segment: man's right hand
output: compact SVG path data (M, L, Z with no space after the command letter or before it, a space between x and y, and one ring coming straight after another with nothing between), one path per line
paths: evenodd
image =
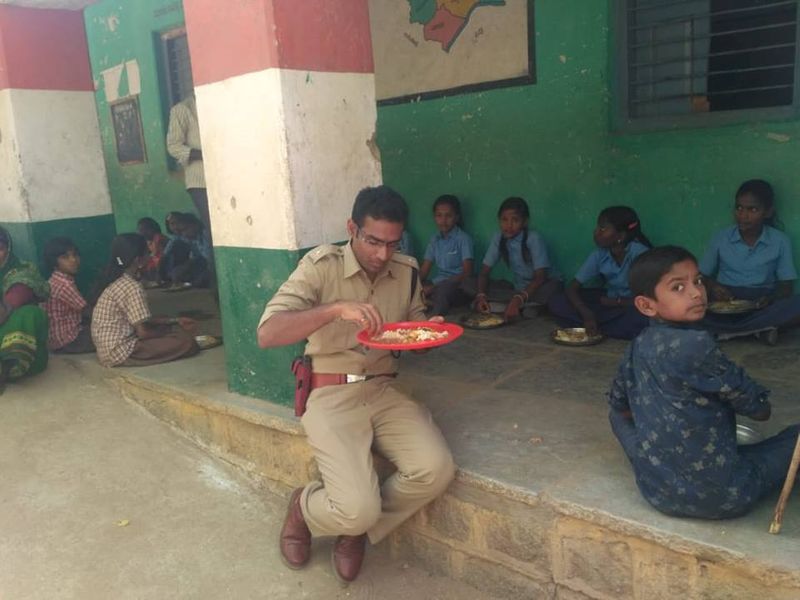
M586 332L589 336L594 336L599 333L599 329L597 321L594 313L587 309L586 309L582 311L581 310L581 314Z
M347 302L338 302L337 308L340 319L358 324L360 328L368 331L370 335L375 335L381 330L383 323L381 315L373 305L367 303Z

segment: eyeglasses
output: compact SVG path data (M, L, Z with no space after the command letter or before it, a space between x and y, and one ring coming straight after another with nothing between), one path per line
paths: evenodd
M372 247L376 248L384 247L388 250L394 252L400 247L402 240L390 241L389 242L379 239L367 234L359 227L357 227L357 238Z

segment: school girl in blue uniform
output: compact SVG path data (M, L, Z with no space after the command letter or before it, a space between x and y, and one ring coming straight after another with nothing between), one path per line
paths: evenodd
M489 300L508 302L504 315L507 320L514 320L520 316L522 308L529 302L546 304L552 294L558 290L560 282L550 278L550 261L544 239L535 231L528 228L530 213L528 206L524 199L517 197L510 197L503 202L498 211L498 218L500 229L493 237L484 258L477 282L476 309L485 312L490 310ZM489 280L492 268L501 258L510 268L513 274L513 283L502 280Z
M441 195L434 201L433 213L438 232L431 237L425 252L424 259L420 268L420 276L426 297L430 303L432 315L446 315L451 306L468 303L470 298L462 288L465 279L471 276L473 269L473 242L471 237L461 229L462 219L459 199L453 195ZM435 264L436 270L435 274L429 281L429 276Z
M594 234L594 241L598 248L590 254L564 292L553 296L548 306L551 312L562 327L585 327L590 334L601 333L612 338L633 339L647 326L648 320L634 307L628 277L631 264L635 258L653 246L643 233L639 217L632 208L625 206L611 206L600 212ZM598 288L583 287L599 279L604 287Z
M774 226L776 217L773 188L765 180L748 180L741 185L736 193L734 211L736 225L723 229L711 241L700 263L700 269L705 277L712 301L738 299L754 300L764 307L751 313L742 315L722 315L708 314L702 324L717 334L747 334L763 331L767 341L774 344L777 340L777 328L800 324L800 297L793 295L793 285L798 276L793 262L791 244L788 237Z

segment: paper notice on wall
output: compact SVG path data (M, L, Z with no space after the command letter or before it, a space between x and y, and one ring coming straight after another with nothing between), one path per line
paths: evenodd
M107 103L115 102L120 96L120 84L124 67L124 64L120 64L109 68L101 72L104 84L104 89Z
M137 60L132 60L125 63L128 85L128 95L139 95L141 91L141 82L139 66Z

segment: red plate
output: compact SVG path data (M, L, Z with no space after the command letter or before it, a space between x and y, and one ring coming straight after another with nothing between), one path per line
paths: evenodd
M425 327L437 332L448 332L448 336L440 339L411 343L393 343L373 341L366 330L362 330L356 335L359 342L366 346L377 349L392 350L415 350L435 347L447 344L452 342L462 335L464 330L461 326L451 323L440 323L425 321L418 321L416 322L399 322L384 324L382 328L381 332L400 329L407 329Z

